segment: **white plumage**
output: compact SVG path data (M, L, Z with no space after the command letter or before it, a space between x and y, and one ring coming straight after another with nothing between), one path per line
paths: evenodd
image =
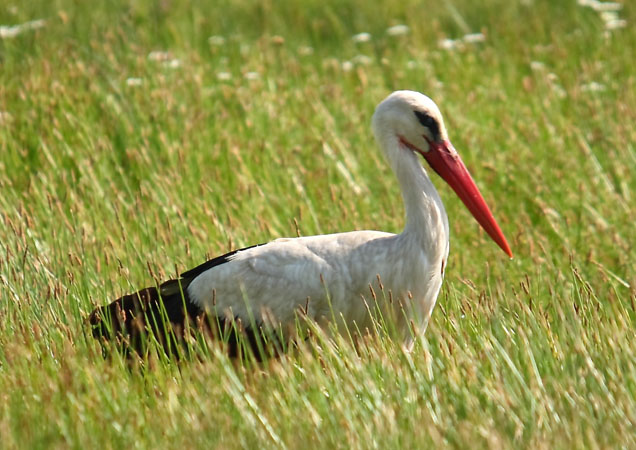
M372 329L370 312L378 306L383 313L394 318L396 327L407 345L426 328L442 283L449 247L449 229L447 216L442 201L420 161L419 154L449 183L483 227L508 255L512 255L504 237L475 185L449 140L441 114L433 101L420 93L409 91L396 91L380 103L373 116L372 127L377 141L398 180L406 210L406 224L403 232L396 235L378 231L353 231L344 233L275 240L270 243L242 250L213 261L213 268L204 265L182 275L181 283L186 291L186 300L199 310L217 317L238 318L245 324L255 323L266 326L281 326L284 333L294 329L297 315L300 311L324 326L335 318L338 327L348 326L350 330ZM163 284L160 289L163 299L175 293L174 285ZM127 296L119 300L123 306Z
M198 276L189 286L190 299L203 309L230 317L241 317L244 323L249 323L248 304L257 322L281 323L285 332L294 327L296 313L301 312L321 324L325 324L334 316L338 326L355 324L358 329L371 328L369 310L376 308L371 289L375 292L376 298L384 293L394 299L394 306L411 294L412 298L407 304L415 306L419 324L429 316L442 281L440 266L434 271L427 256L408 235L396 235L372 231L358 231L345 233L290 239L280 239L265 245L238 252L228 262ZM403 251L408 247L413 247L415 251ZM410 334L404 328L405 338Z

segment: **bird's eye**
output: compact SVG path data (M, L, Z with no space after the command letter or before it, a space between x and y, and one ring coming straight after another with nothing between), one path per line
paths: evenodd
M429 129L434 140L437 141L440 139L440 135L439 124L436 119L425 112L422 112L415 109L414 113L421 125Z
M435 122L434 118L427 114L427 113L415 110L414 113L417 118L422 125L428 128Z

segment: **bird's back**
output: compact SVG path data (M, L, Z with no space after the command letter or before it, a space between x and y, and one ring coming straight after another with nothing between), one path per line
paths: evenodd
M368 292L368 285L376 278L378 265L386 256L395 235L376 231L357 231L353 232L306 237L278 239L267 244L236 252L227 262L202 273L189 284L188 292L193 302L203 309L234 317L263 319L268 318L284 325L293 325L299 307L311 318L319 321L332 315L331 308L338 315L357 316L360 309L356 303L363 291Z

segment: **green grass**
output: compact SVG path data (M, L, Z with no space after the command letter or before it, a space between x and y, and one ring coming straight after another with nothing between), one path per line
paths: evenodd
M284 1L86 2L34 0L0 7L0 24L9 26L44 17L45 27L0 40L0 432L3 447L44 448L218 447L418 448L436 446L466 448L603 448L636 447L636 200L636 77L633 69L636 11L629 1L618 15L628 26L607 33L600 14L573 1L479 2L359 1ZM293 355L257 368L237 365L220 354L178 366L161 360L150 370L130 370L122 358L104 359L85 324L92 307L202 262L208 256L282 236L306 235L357 229L402 230L403 212L397 184L373 143L369 122L375 105L392 90L405 88L423 91L439 102L452 139L491 205L516 254L512 262L484 235L451 190L435 177L451 219L451 252L445 284L424 339L406 356L391 339L376 339L357 354L345 342L325 343L318 350ZM438 41L482 31L487 40L455 50L442 50ZM408 36L387 36L385 28L403 22L411 28ZM151 51L168 51L178 68L148 57ZM371 32L371 42L354 43L352 34ZM226 37L223 46L207 42L212 35Z

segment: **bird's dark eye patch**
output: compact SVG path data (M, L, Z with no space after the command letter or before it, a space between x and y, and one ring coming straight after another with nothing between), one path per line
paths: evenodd
M429 129L432 135L434 141L440 141L440 127L438 121L427 113L416 110L415 109L414 113L417 118L422 125L423 126Z

